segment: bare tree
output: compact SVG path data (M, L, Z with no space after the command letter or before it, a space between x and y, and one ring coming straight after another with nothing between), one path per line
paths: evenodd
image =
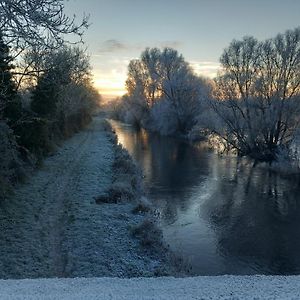
M158 120L168 120L162 116L169 112L170 118L175 118L175 121L169 119L171 124L177 124L174 128L174 130L185 132L191 128L195 122L197 115L201 109L201 103L208 93L208 89L205 80L197 77L182 56L176 50L169 48L161 50L157 48L147 48L141 55L141 59L130 61L128 72L128 78L126 83L128 94L125 101L138 109L138 115L144 115L148 113L156 106L150 115L152 121L156 120L153 127L166 128L171 126L162 126ZM157 105L161 101L169 102L165 105ZM153 116L157 114L160 116ZM141 111L145 112L141 114Z
M247 37L240 41L233 41L227 49L225 49L220 61L223 67L223 72L216 80L217 85L216 94L217 101L212 102L214 109L222 122L215 130L228 144L242 155L250 155L257 159L272 161L276 158L276 154L279 148L288 147L292 140L295 130L299 123L300 101L300 28L277 35L275 38L260 42L251 37Z
M88 26L88 18L84 17L77 25L75 22L75 16L69 18L64 11L64 0L0 0L0 30L7 44L11 47L14 52L14 57L18 56L23 51L29 47L36 47L42 45L53 48L60 46L65 41L66 37L72 35L78 37L74 42L81 42L84 31Z

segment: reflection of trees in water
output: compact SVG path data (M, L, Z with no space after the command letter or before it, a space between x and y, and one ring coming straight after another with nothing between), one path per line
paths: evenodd
M177 220L178 213L186 211L190 206L192 201L191 196L193 187L198 186L205 177L207 177L209 164L206 153L202 153L196 148L183 141L179 141L173 138L155 135L151 135L149 139L149 147L152 154L152 160L150 177L151 187L150 191L151 197L158 200L162 217L165 222L170 224Z
M206 157L207 152L202 152L197 148L190 145L184 141L180 141L174 138L161 136L154 134L149 134L143 130L136 130L128 128L117 127L116 132L121 142L143 169L144 175L146 176L145 181L146 188L153 198L157 198L162 217L167 223L173 223L177 218L178 211L185 211L189 206L190 196L189 198L190 189L196 185L200 184L202 179L207 176L209 163Z
M211 197L213 201L207 201L204 206L204 215L208 217L215 230L218 240L218 250L225 256L229 256L248 262L257 272L277 274L289 274L300 273L300 217L299 181L291 178L282 178L277 174L261 169L241 164L237 164L236 168L222 168L219 174L221 178L216 193Z
M195 166L195 158L196 154L194 148L183 142L179 142L171 138L156 136L152 136L150 143L150 147L153 157L151 173L152 181L156 181L159 182L161 187L167 189L174 194L181 191L184 188L191 186L197 182L198 178L190 174Z
M299 179L283 178L276 174L250 165L232 158L214 158L204 150L200 150L185 143L171 138L154 135L149 135L143 131L137 131L130 129L125 130L121 128L117 133L123 144L139 164L143 167L146 177L145 181L149 188L151 196L156 199L165 222L172 223L177 220L178 214L183 213L195 203L195 187L199 187L204 179L212 179L217 178L214 194L201 207L200 213L202 218L207 219L215 230L218 242L218 250L231 261L245 261L257 272L263 273L284 274L300 273L300 192Z

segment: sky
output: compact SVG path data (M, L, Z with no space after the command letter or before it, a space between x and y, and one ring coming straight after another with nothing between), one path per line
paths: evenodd
M300 26L300 0L105 0L68 0L66 4L66 14L71 15L75 14L79 19L84 14L89 15L91 24L84 37L85 45L91 58L91 62L93 69L94 83L104 98L110 99L125 93L125 84L128 63L132 59L138 58L143 50L147 47L171 47L177 49L191 65L197 74L214 78L219 68L219 59L224 49L234 39L239 39L249 34L260 40L272 37L281 32Z

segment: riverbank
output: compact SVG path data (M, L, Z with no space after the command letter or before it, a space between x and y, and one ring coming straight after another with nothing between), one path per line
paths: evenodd
M76 134L68 140L50 157L45 160L43 166L24 184L17 187L14 194L1 203L0 212L0 279L64 277L98 277L102 276L125 277L171 275L176 274L166 249L160 244L146 245L141 240L146 236L141 234L140 225L147 223L147 213L140 211L137 207L141 192L136 170L123 150L116 145L117 141L106 121L102 118L96 117L86 130ZM114 201L98 201L103 196L113 196ZM130 183L130 192L124 195L123 191L127 190Z

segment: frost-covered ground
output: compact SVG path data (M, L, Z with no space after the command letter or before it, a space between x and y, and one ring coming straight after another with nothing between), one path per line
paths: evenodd
M91 278L67 278L8 280L0 280L0 299L159 299L300 299L300 277L296 276L287 277L255 276L229 276L181 278L166 277L152 278L141 277L172 273L172 269L164 255L141 246L140 241L129 234L134 227L145 219L145 215L132 213L133 208L137 206L135 201L124 201L120 203L108 203L96 204L95 199L113 186L113 181L116 176L114 166L117 148L113 136L101 118L96 118L89 128L70 139L52 156L45 160L44 165L25 184L18 187L13 195L0 205L0 278L87 277ZM140 278L123 279L119 277L138 277Z
M158 273L165 273L165 267L162 256L156 251L150 251L140 245L140 241L130 235L130 228L135 226L145 218L142 214L133 214L132 210L137 203L128 201L116 204L110 203L95 204L95 198L104 193L111 187L114 175L113 164L115 160L116 150L114 137L103 120L97 117L88 128L66 141L62 147L52 156L46 159L42 167L24 184L18 187L13 195L0 204L0 278L5 279L59 277L88 277L111 276L123 277L144 276L152 276Z
M183 278L164 277L156 278L145 278L123 279L116 278L64 279L27 280L17 281L12 280L4 281L0 281L0 299L46 299L55 299L59 300L72 299L87 299L91 300L98 299L120 299L140 300L145 299L184 299L188 300L197 299L239 299L243 300L254 299L300 299L300 278L297 276L290 277L254 276L201 276L203 277Z

